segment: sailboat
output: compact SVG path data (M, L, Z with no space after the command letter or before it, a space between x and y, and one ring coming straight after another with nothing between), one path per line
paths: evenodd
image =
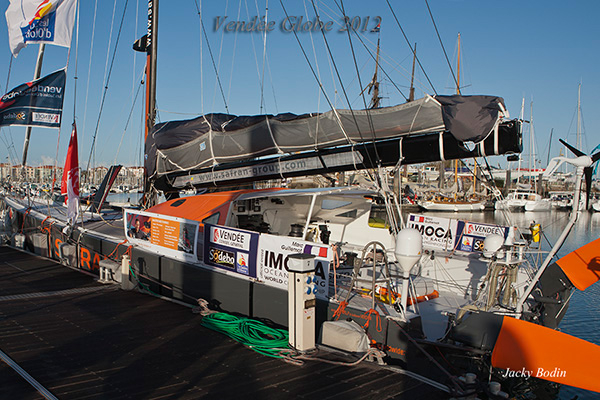
M441 191L431 198L418 201L418 205L423 209L427 211L471 212L482 211L485 209L485 201L477 198L471 198L463 194L461 199L458 198L459 193L458 189L459 185L458 176L458 160L454 160L454 193L450 196ZM457 71L456 94L461 95L460 79L461 73L461 37L459 32L458 37ZM443 179L444 175L442 172L444 162L439 164L440 171L439 175L440 185L444 184ZM475 185L475 181L473 181L473 186Z
M112 270L122 286L184 300L204 298L214 308L288 326L288 289L294 260L304 257L313 261L306 289L315 297L299 304L318 331L340 319L349 319L360 326L353 334L385 353L386 361L412 370L425 360L432 375L449 392L458 396L475 395L480 382L487 382L491 371L515 370L542 371L566 364L568 376L538 376L544 379L600 392L593 362L600 356L600 347L556 330L566 312L573 289L583 290L599 279L588 267L597 258L598 240L556 261L555 256L579 216L575 209L567 227L541 264L537 262L538 246L523 239L513 226L501 226L414 214L403 221L400 206L381 168L391 166L517 153L521 151L520 120L507 120L502 100L495 96L428 96L410 103L370 110L332 110L321 114L236 116L228 114L207 114L194 119L155 124L154 77L158 0L149 1L147 51L149 100L145 113L147 123L146 158L146 193L160 190L168 195L168 201L143 209L125 209L120 227L100 221L68 227L57 207L26 203L10 195L0 199L7 220L4 226L14 244L32 242L36 251L43 251L42 238L49 244L46 255L74 267L94 272ZM245 189L212 192L179 198L180 190L341 171L372 169L377 187L340 187L313 189ZM460 379L436 361L438 353L450 359L477 359L463 371L475 373ZM574 198L579 199L583 169L600 159L600 155L557 160L577 166L579 174ZM372 206L383 203L388 219L380 228L370 224ZM322 346L355 354L365 350L341 348L344 338L335 335ZM548 354L549 345L567 350ZM477 144L469 150L462 144L467 140ZM36 233L22 229L36 226Z
M529 172L529 183L526 184L527 189L519 188L507 194L506 198L496 201L495 208L497 210L530 211L548 211L552 209L552 202L548 199L544 199L537 191L537 182L542 180L537 176L544 171L534 168L535 162L535 145L533 121L533 104L531 103L530 107L531 111L530 126L530 152L528 174ZM519 163L519 171L521 169ZM530 184L533 180L534 184Z

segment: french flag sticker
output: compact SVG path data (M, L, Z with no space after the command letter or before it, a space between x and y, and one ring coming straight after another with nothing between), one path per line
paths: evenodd
M305 245L303 252L306 254L310 254L314 255L318 257L326 258L327 256L327 247L322 247L309 245Z

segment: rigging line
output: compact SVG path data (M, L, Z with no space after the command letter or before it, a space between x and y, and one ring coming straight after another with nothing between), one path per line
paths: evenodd
M311 42L313 53L314 61L315 63L319 81L321 80L320 69L316 52L316 49L312 31L309 31L309 37ZM317 149L318 141L319 124L320 120L318 119L316 120L315 135L315 149ZM320 92L317 87L317 111L321 110L320 109L320 105L321 99ZM309 15L306 3L306 1L303 1L304 10L308 21Z
M137 56L135 51L131 53L132 55L132 83L131 96L133 100L135 90L136 68L136 62ZM139 2L136 1L136 7L135 22L133 34L132 42L134 42L138 39L137 35L138 29L139 7Z
M73 105L73 129L75 126L76 110L77 90L78 68L79 33L80 26L79 13L79 2L77 2L76 9L76 36L75 55L74 78ZM52 170L52 181L51 192L54 188L54 185L56 181L56 178L58 166L58 157L61 133L62 130L60 126L59 126L57 138L56 153L55 152L54 164ZM69 47L68 50L66 67L65 68L65 73L68 68L69 62L70 61L71 47Z
M143 86L143 85L140 80L140 83L135 94L135 97L128 116L123 132L114 160L113 165L116 165L117 161L117 157L118 157L123 140L128 127L138 98L140 90ZM142 70L141 74L140 72L140 77L144 75L145 70Z
M375 154L378 164L381 160L377 148L375 145L375 129L373 123L372 117L367 105L363 89L361 96L369 125L371 133L371 138L374 145ZM351 38L350 29L346 29L347 34L351 51L357 77L359 88L363 87L357 62L353 44ZM340 0L340 4L342 13L345 21L349 20L346 15L343 3L343 0ZM354 30L350 23L350 27L354 32ZM359 132L362 138L362 134L359 128ZM378 174L374 175L379 178ZM378 66L376 64L376 69ZM358 123L357 126L358 129Z
M252 45L252 49L255 62L256 71L258 80L261 87L261 102L259 108L259 113L262 114L262 91L263 83L260 77L260 67L258 58L256 50L256 47L254 39L254 35L250 35L250 37ZM246 15L250 20L250 15L247 2L245 2L246 8ZM256 7L257 15L258 13L258 5L256 1L255 2ZM236 38L237 36L237 31L236 33ZM264 61L263 64L264 66Z
M352 147L353 152L355 143L349 138L345 130L339 114L336 108L332 104L323 87L321 82L318 77L303 47L295 30L294 31L294 36L307 63L314 77L326 100L335 116L341 131L347 141ZM285 7L283 4L282 0L280 0L280 4L287 18L290 18ZM370 160L370 156L367 151L366 154ZM317 9L316 8L313 2L313 9ZM335 62L334 65L335 68ZM346 97L347 100L347 94Z
M394 18L402 33L404 38L407 43L421 70L426 78L434 93L436 95L438 94L435 88L428 75L423 67L419 58L416 54L415 50L408 39L395 13L388 0L386 0L386 4L387 3Z
M396 84L389 74L386 71L383 67L381 63L379 61L378 65L380 69L389 80L390 82L396 89L404 98L407 102L409 100L406 96ZM361 43L373 60L373 61L377 62L376 60L376 56L374 56L370 50L364 42L358 32L356 32L354 28L352 28L353 32L354 32Z
M294 29L294 35L302 53L320 89L329 105L334 112L339 123L345 136L349 143L349 144L353 144L349 137L348 137L343 129L343 125L341 123L339 116L335 111L335 107L334 107L326 93L324 88L315 71L296 33ZM287 11L281 0L279 1L287 18L289 18Z
M107 48L105 65L104 76L102 81L107 87L107 78L109 61L110 57L109 58L110 52L110 47L112 42L112 38L115 18L117 5L117 1L115 0L114 3L111 21L111 24L109 32L109 39L107 44ZM95 140L95 136L92 145L91 150L93 153L93 158L94 160L93 165L96 165L96 157ZM98 119L100 118L101 112L103 106L101 103ZM104 91L108 90L105 86Z
M268 33L265 29L264 43L263 72L261 82L261 93L264 101L264 88L266 80L265 77L265 71L267 75L268 75L272 94L275 111L275 115L279 112L278 109L276 97L275 88L273 84L273 79L272 72L270 66L270 61L268 52L266 50L266 34ZM265 25L268 20L268 7L265 16ZM260 15L257 4L255 1L257 11L257 15ZM236 36L237 39L237 33Z
M436 24L429 5L427 0L425 0L425 2L434 27L439 41L443 51L446 60L453 77L456 87L458 87L458 83L451 64L442 41Z
M225 36L223 31L219 45L218 57L217 58L216 68L219 70L221 69L221 63L223 51L224 41ZM215 102L217 94L217 88L215 85L213 93L211 109L215 109ZM227 0L226 2L226 6L225 13L227 10L229 1ZM223 99L224 97L224 91L223 93Z
M93 138L89 157L87 167L86 169L89 170L92 155L95 149L95 143L99 127L99 125L108 88L108 85L110 80L118 46L122 30L127 7L129 0L127 0L124 7L122 17L119 28L115 44L108 74L106 78L105 85L102 97L101 102L99 113Z
M204 47L202 39L202 28L199 24L198 28L199 28L198 34L199 36L199 53L200 58L199 62L200 66L200 94L201 92L200 99L200 110L203 115L204 113L204 70L203 66L204 54ZM201 12L201 8L197 8L198 11ZM228 4L226 3L226 9ZM231 78L230 83L231 85Z
M86 106L84 109L84 114L82 130L81 135L81 142L83 143L86 131L87 111L88 110L87 103L89 96L89 89L91 78L92 57L93 53L95 33L97 17L97 8L98 0L96 0L95 3L93 20L92 27L92 32L89 58L88 65L88 70L86 86L85 102Z
M362 141L362 146L366 151L366 145L363 138L362 133L358 127L356 116L350 102L338 69L332 54L329 44L325 35L325 31L321 30L324 41L326 47L331 61L335 71L338 79L348 107L358 131L358 133ZM317 18L318 20L319 16L314 0L310 0ZM372 166L374 165L373 161L371 157L370 152L364 151ZM369 171L368 172L369 176L375 181L375 180ZM339 121L340 126L343 130L343 126L340 119ZM295 31L294 33L301 47L300 42L297 37ZM303 48L302 50L305 55ZM286 14L287 17L287 11ZM311 68L312 71L312 65ZM313 72L314 75L314 69Z
M226 99L224 93L221 81L211 48L202 18L202 13L199 7L197 0L195 0L198 15L200 22L201 27L208 49L213 68L215 72L216 77L218 86L223 99L224 105L227 113L230 114L228 107Z
M237 47L238 31L237 28L235 31L233 47L231 54L232 56L232 60L230 74L229 85L227 94L227 98L230 98L233 80L234 71L235 59L236 51ZM241 6L242 2L241 1L237 4L239 4L238 8L237 21L240 21L241 11Z
M10 147L8 147L8 152L11 163L12 164L14 165L10 151L11 147L12 147L14 154L14 160L18 162L19 159L14 146L14 141L12 135L12 131L9 125L8 129L4 129L3 131L6 136L6 130L8 130L10 139ZM12 70L13 57L11 53L10 57L9 66L7 74L6 87L6 91L8 92L9 83ZM7 139L8 141L8 136Z
M267 47L267 34L268 30L265 28L263 38L263 60L261 80L261 99L260 112L262 115L265 103L264 92L265 68L266 63ZM268 0L266 0L265 11L265 26L269 25L268 24Z
M382 64L382 60L378 63L379 67L385 76L396 89L405 100L408 101L408 99L406 96L383 67ZM361 43L367 52L371 57L373 61L376 61L376 58L373 53L369 48L367 44L364 39L364 35L362 35L350 26L358 39ZM396 62L397 65L407 73L409 72L400 65L404 60L400 62L400 63ZM384 54L380 54L380 59L385 60L383 59L389 58ZM404 73L398 70L392 65L392 69L397 71L402 74ZM332 14L339 18L339 15L332 10ZM375 46L375 43L371 42L367 39L370 44ZM392 62L386 61L387 63L392 64ZM330 14L324 14L329 15ZM407 75L410 76L410 74Z

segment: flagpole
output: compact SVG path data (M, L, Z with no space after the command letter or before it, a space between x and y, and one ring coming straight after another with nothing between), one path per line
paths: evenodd
M36 64L34 76L34 81L40 78L45 47L45 43L40 43L39 48ZM28 126L26 129L26 134L23 149L22 165L23 169L23 176L25 176L25 168L27 160L27 155L28 149L31 133L32 127Z

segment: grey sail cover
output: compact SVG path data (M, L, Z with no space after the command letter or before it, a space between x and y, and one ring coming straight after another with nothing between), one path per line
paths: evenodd
M442 105L442 114L446 130L450 131L456 139L462 142L471 141L476 143L484 139L488 136L497 123L499 114L505 112L503 99L495 96L468 96L455 95L451 96L435 96L436 100Z
M147 138L145 150L145 167L149 177L156 177L175 172L187 171L265 156L317 150L344 145L351 145L413 135L444 131L454 133L450 127L458 130L461 135L455 137L461 141L479 141L485 138L498 123L503 105L494 107L494 102L503 103L501 98L489 96L427 96L418 100L400 105L366 110L332 110L324 113L296 115L291 113L274 115L238 116L227 114L207 114L191 120L173 121L157 124Z

